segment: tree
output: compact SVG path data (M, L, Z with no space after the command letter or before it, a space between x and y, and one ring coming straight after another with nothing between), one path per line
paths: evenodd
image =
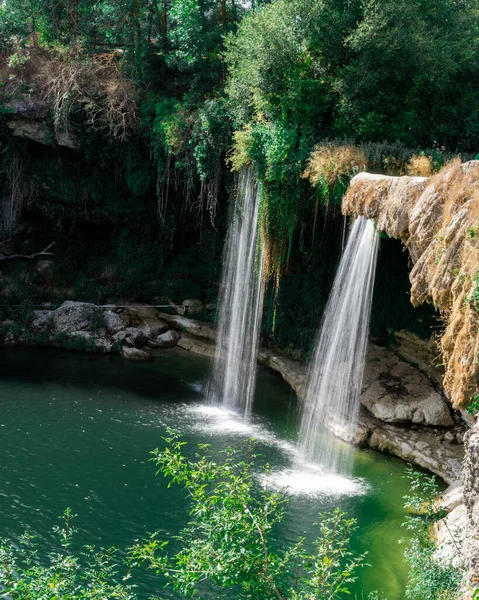
M183 451L184 443L172 432L163 451L155 450L153 457L159 472L169 479L170 484L178 484L184 488L190 501L190 521L177 538L180 550L172 555L167 552L168 544L156 534L133 548L132 555L135 560L146 563L159 574L165 575L170 586L186 597L200 597L198 586L207 583L216 591L231 590L237 599L276 600L332 600L350 595L350 585L357 579L357 570L365 564L365 555L354 556L349 548L350 536L355 531L355 519L349 519L339 510L320 517L317 536L310 549L304 538L289 547L281 547L276 537L276 527L283 519L286 508L286 495L268 488L268 469L265 474L266 486L259 490L252 471L255 462L254 443L250 444L245 457L231 449L226 449L222 463L214 461L208 444L200 445L194 459L187 458Z
M71 553L71 545L75 529L73 522L75 517L71 510L67 509L62 517L63 527L55 527L54 530L60 541L60 552L49 555L46 566L41 564L34 536L26 534L20 538L19 543L14 543L4 540L0 540L0 598L12 600L37 600L41 598L72 600L100 600L106 598L120 600L135 600L129 580L130 575L128 566L122 565L123 561L117 557L115 549L98 549L93 546L86 546L80 558ZM124 572L119 574L122 566Z
M338 0L277 0L245 16L241 22L236 35L230 34L226 42L226 61L229 72L226 88L239 127L258 118L270 120L287 119L289 123L314 124L318 129L328 126L334 102L334 79L336 71L346 58L343 48L343 40L355 25L359 12L359 2Z
M352 131L362 139L375 141L398 140L413 146L422 145L443 144L451 149L473 150L477 145L479 121L472 108L479 100L479 92L475 83L479 76L479 16L477 0L439 0L432 4L426 0L368 0L364 5L364 15L359 25L345 41L352 55L349 64L345 65L338 79L339 97L337 131L350 136Z

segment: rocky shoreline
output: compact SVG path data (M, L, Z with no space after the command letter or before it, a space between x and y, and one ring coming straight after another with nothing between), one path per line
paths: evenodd
M452 413L438 385L427 376L430 362L427 347L405 334L406 343L400 343L397 352L369 343L361 401L362 405L355 439L346 441L392 454L432 472L451 485L459 478L464 451L464 437L467 427L458 413ZM129 360L147 360L151 349L177 347L210 357L214 355L216 332L210 324L177 314L167 314L154 308L136 305L103 307L86 303L67 301L56 309L36 310L23 328L11 322L3 323L3 336L6 344L52 345L77 350L117 353ZM278 372L301 399L304 392L307 374L306 365L268 349L260 349L258 360L261 364ZM340 429L334 427L334 434L345 439ZM415 343L421 351L411 348Z
M355 444L395 455L428 470L437 475L449 484L454 484L460 475L464 449L463 443L466 426L457 414L453 416L446 402L425 374L393 352L371 343L368 352L362 398L362 406L355 440ZM184 349L208 356L214 356L215 331L203 323L180 316L161 313L160 317L182 333L178 345ZM308 369L301 363L269 350L261 349L258 358L259 363L279 373L299 397L303 396ZM341 429L333 432L341 438Z
M437 528L438 556L455 552L456 538L460 539L468 555L468 562L479 565L479 540L463 531L479 532L479 516L475 527L470 527L470 515L479 515L479 499L475 483L479 473L479 434L476 427L468 429L467 417L459 411L453 411L442 391L441 374L433 366L434 348L408 333L400 332L397 337L398 346L391 350L370 342L367 353L358 426L354 439L348 439L340 428L331 426L333 433L348 442L397 456L435 474L449 484L444 501L448 515ZM168 314L151 307L133 304L124 306L99 306L87 303L68 301L56 309L46 308L34 311L23 324L5 320L0 326L0 333L5 345L55 346L75 350L119 354L128 360L149 360L151 350L177 347L209 357L215 354L216 331L210 324L178 314ZM280 374L300 398L304 395L307 376L307 366L270 349L259 349L258 362Z

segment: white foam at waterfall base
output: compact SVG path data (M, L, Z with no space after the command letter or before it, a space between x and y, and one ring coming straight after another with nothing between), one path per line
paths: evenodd
M297 449L293 443L278 438L267 426L256 418L256 421L252 418L245 420L241 414L235 411L216 406L200 404L201 405L190 405L186 409L189 414L201 417L201 420L191 424L191 428L195 431L205 434L217 436L222 434L227 435L232 435L246 439L254 439L268 445L277 447L291 455L296 455Z
M304 458L309 462L319 463L328 471L346 474L352 471L351 452L334 442L333 436L324 435L325 426L333 422L336 429L340 429L344 438L353 441L357 422L369 326L378 244L378 235L372 222L358 216L353 226L337 271L325 311L309 369L305 396L302 405L302 416L300 432L300 444Z
M233 436L245 439L254 439L264 444L278 449L287 456L292 463L297 463L301 455L300 450L294 443L279 438L262 422L245 421L241 415L234 411L211 405L200 404L184 406L184 411L192 420L189 424L190 430L212 436L216 439L218 435ZM268 474L258 474L258 480L264 485L292 496L301 496L311 498L364 495L367 491L367 486L363 480L324 471L320 466L313 464L305 464L298 468L275 469Z
M311 498L346 496L358 496L366 494L368 488L365 482L359 478L348 477L333 473L329 473L319 470L315 470L312 465L311 468L299 469L291 469L273 470L267 475L261 475L260 479L264 487L284 492L289 495L294 496L305 496Z
M257 350L259 338L263 297L263 257L261 245L257 243L258 221L260 194L250 169L242 172L239 179L237 195L232 212L225 247L219 299L217 338L213 367L208 389L208 402L237 410L248 416L250 412L255 387Z

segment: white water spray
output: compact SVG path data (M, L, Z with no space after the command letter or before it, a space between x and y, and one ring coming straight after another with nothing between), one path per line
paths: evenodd
M325 470L347 474L351 468L350 459L351 453L346 445L339 443L328 431L341 430L342 439L353 440L356 429L368 335L378 244L378 235L372 222L359 216L352 227L330 294L312 359L309 367L306 394L303 402L300 435L301 452L304 460L321 464Z
M250 412L255 386L257 350L259 338L263 298L263 257L257 235L258 230L259 190L255 185L251 169L240 173L237 196L225 248L222 279L219 301L219 314L215 357L208 392L208 401L241 412L246 415Z

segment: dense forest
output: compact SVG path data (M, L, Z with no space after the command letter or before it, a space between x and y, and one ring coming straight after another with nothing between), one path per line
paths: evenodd
M327 298L316 291L328 288L340 251L339 240L345 225L338 206L349 178L366 165L379 172L429 175L457 152L470 159L478 153L479 119L477 111L479 66L478 5L477 1L277 0L271 3L204 0L5 0L0 7L0 22L2 257L17 253L30 256L47 248L54 254L32 265L26 261L4 261L1 290L3 305L62 301L69 298L99 302L124 298L158 303L199 297L206 305L215 304L229 201L235 186L235 172L250 164L262 185L261 232L268 251L268 288L264 334L281 347L309 349L314 330L310 316L319 318ZM407 260L396 241L383 239L378 275L397 289L387 297L388 284L376 295L372 330L378 337L406 326L428 336L434 322L432 309L413 310L408 301Z

